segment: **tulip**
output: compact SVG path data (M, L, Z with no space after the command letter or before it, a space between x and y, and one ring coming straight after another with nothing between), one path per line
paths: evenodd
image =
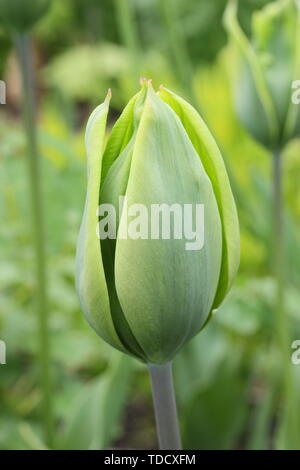
M22 33L32 28L36 23L48 10L51 4L51 0L0 0L0 20L11 30L15 32Z
M279 407L289 409L282 404L283 398L286 404L293 403L294 410L282 418L288 431L286 438L289 449L298 448L300 437L299 404L295 392L296 388L294 375L290 365L290 347L291 343L288 320L286 313L285 275L287 268L284 238L284 220L282 156L286 144L292 139L300 136L300 107L294 102L296 97L295 87L297 87L300 74L300 5L298 0L278 0L271 3L252 16L252 41L248 40L237 20L237 0L230 0L224 16L226 27L230 36L237 45L241 55L242 66L236 86L236 103L237 113L242 123L252 136L272 153L273 177L272 197L273 213L271 255L276 290L274 310L275 316L274 324L277 342L281 352L282 385L283 395Z
M235 86L235 103L238 115L242 123L252 136L270 150L275 151L281 150L290 139L300 135L300 107L292 103L292 83L300 74L300 10L294 0L280 0L271 3L261 10L255 13L252 18L252 40L249 40L239 25L237 18L237 10L238 4L236 0L230 0L224 18L226 27L230 37L237 46L240 53L241 65Z
M203 328L212 313L222 302L231 286L237 270L239 261L239 232L236 208L222 156L211 134L196 110L181 98L163 87L155 94L150 81L142 80L142 90L131 99L113 128L105 145L106 123L111 94L110 90L105 100L92 114L88 122L86 132L87 164L87 193L77 250L76 284L82 309L88 321L101 338L114 347L145 362L153 364L164 364L171 361L180 348ZM187 250L185 238L124 237L125 207L120 209L120 198L126 198L126 206L141 205L150 212L153 205L202 205L204 209L204 246L200 249ZM117 215L117 235L99 239L97 232L99 202L101 207L113 207Z

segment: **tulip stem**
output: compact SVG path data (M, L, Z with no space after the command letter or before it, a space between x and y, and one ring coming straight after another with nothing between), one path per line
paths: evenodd
M32 72L33 68L30 36L21 34L17 34L14 39L22 78L23 92L23 118L24 126L27 142L29 181L31 201L32 222L35 256L37 288L38 332L39 338L40 376L42 392L43 406L43 417L47 444L51 447L53 443L52 397L50 375L49 335L48 332L48 312L46 288L46 261L44 239L44 224L40 167L37 139L36 124L36 116L35 87Z
M286 350L288 339L288 331L286 317L284 310L284 289L285 267L284 262L285 258L284 253L283 213L282 188L282 163L281 152L274 152L273 159L273 211L274 255L274 271L276 283L276 294L277 316L277 323L279 339L282 349Z
M275 301L277 337L282 358L281 369L282 367L282 382L283 388L282 392L285 398L285 402L287 417L289 424L289 437L290 445L294 445L299 444L300 433L299 422L299 416L295 409L299 409L299 400L295 391L295 386L290 358L291 350L290 329L285 307L285 290L286 268L285 260L284 223L283 199L282 188L282 153L279 151L273 153L273 233L274 239L273 243L274 259L274 274L276 285Z
M192 81L193 73L193 65L190 58L182 25L182 20L181 16L178 12L180 4L179 4L178 0L158 0L162 18L164 25L174 66L177 72L182 89L186 95L186 97L195 107L197 102L194 94Z
M140 44L134 12L134 7L131 1L125 0L114 0L119 31L120 37L123 44L127 49L131 59L131 70L137 81L140 77Z
M151 381L156 422L159 445L160 450L181 450L181 441L179 429L174 389L172 371L172 363L170 362L166 364L160 365L148 364Z

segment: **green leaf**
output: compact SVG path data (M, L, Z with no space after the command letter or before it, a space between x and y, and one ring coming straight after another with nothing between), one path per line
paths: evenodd
M182 427L183 431L183 442L189 449L222 450L232 449L235 445L245 425L245 419L248 407L247 398L249 383L249 377L241 372L241 357L236 356L234 360L232 357L225 358L220 366L216 375L216 380L208 386L197 390L186 404ZM220 399L220 391L223 392Z
M20 436L29 450L49 450L46 445L36 431L33 426L25 422L23 422L19 424L18 429Z
M62 448L69 450L100 450L109 447L118 434L130 386L130 380L133 370L133 364L128 357L116 353L112 353L112 359L108 367L107 371L102 374L99 379L93 381L83 387L81 392L74 400L69 410L69 418L67 419L66 428L62 441Z

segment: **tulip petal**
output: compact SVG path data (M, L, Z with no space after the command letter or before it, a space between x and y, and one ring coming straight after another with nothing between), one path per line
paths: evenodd
M237 213L236 208L224 162L218 147L206 125L198 113L191 105L181 98L168 90L161 87L159 94L162 100L169 104L180 119L192 143L198 154L206 172L212 184L219 209L222 225L223 250L222 257L222 263L219 283L213 308L217 308L221 303L226 295L232 284L238 268L240 255L239 228Z
M123 346L115 330L110 311L109 299L103 267L100 246L100 242L96 232L98 220L98 207L102 157L103 153L106 121L109 107L110 95L110 91L105 101L95 109L88 122L86 132L87 166L87 193L83 218L81 225L77 247L76 262L76 286L83 311L89 323L102 338L110 344L121 351L125 351Z
M114 266L116 239L106 238L101 241L101 247L103 263L107 284L110 302L111 314L116 330L122 342L126 347L126 349L134 355L145 360L145 354L134 337L125 317L117 295L115 284L115 273ZM111 166L101 187L100 200L100 204L110 204L115 210L116 217L114 222L117 228L119 224L119 219L121 215L119 212L119 197L125 195L128 181L133 150L134 136Z
M147 360L154 363L161 363L171 359L184 343L197 333L208 317L214 300L219 278L222 248L221 225L218 208L211 183L191 142L179 119L172 109L167 105L149 87L134 146L129 179L126 193L129 208L134 204L143 204L150 213L152 204L204 204L205 216L205 243L202 250L186 251L186 239L146 239L118 238L116 246L115 267L116 290L126 319L135 337L147 355ZM120 219L122 224L127 214L124 210Z
M136 104L140 101L142 101L145 95L145 86L143 86L141 90L128 102L121 115L114 125L105 148L102 165L101 181L102 183L110 167L129 142L133 134L136 123L135 114Z

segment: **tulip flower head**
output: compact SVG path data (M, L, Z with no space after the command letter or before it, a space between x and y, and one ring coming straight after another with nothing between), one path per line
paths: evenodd
M300 135L300 108L292 102L292 87L293 81L300 77L300 7L294 0L278 0L266 5L262 10L255 13L252 18L252 40L250 41L242 30L237 19L238 1L230 0L224 16L225 25L230 37L240 51L241 67L234 88L237 113L242 123L252 136L270 150L274 151L282 149L289 140Z
M89 323L104 340L116 348L149 363L161 364L171 360L184 344L197 334L206 323L212 311L221 304L232 284L239 264L239 231L236 209L224 163L215 141L196 110L181 98L163 87L156 93L149 80L143 79L141 90L131 99L106 139L106 123L111 93L109 91L104 103L95 109L87 124L86 139L88 174L86 203L78 241L76 283L82 308Z

